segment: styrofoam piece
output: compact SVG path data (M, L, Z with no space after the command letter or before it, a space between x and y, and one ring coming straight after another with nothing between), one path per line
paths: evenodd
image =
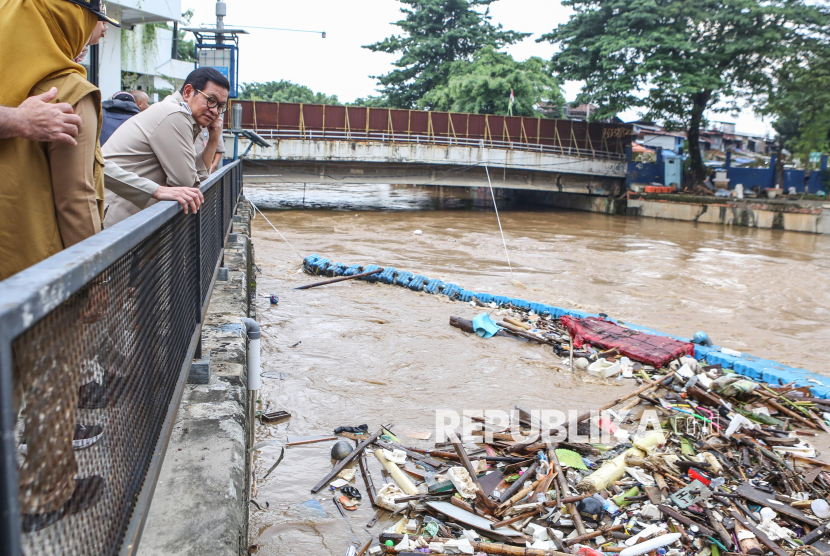
M621 369L621 366L619 362L611 363L604 359L599 359L588 366L588 372L599 376L605 378L613 376L619 373Z
M404 465L406 461L406 454L403 450L395 449L392 451L383 448L382 452L385 457L391 462L397 465Z
M447 474L454 487L465 498L474 498L476 495L477 488L466 469L462 467L453 467L448 470Z
M694 377L695 375L690 366L685 364L678 369L677 374L687 379Z
M619 554L619 556L638 556L642 554L650 552L659 548L673 543L680 539L681 535L680 533L671 533L652 538L622 550Z

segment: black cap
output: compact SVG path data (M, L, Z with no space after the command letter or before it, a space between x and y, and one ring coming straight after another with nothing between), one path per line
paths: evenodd
M116 20L109 16L105 12L106 8L103 4L103 0L66 0L72 3L76 4L87 9L97 16L99 21L104 21L117 27L121 27L121 24Z
M112 100L118 100L136 103L135 98L129 93L121 91L123 92L119 92L112 96Z

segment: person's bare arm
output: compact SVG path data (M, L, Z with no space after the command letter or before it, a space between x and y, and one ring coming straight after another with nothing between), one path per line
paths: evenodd
M76 138L81 122L81 118L73 112L72 108L68 103L49 104L57 96L57 89L54 87L45 93L28 98L16 108L4 107L0 106L0 139L22 137L33 141L56 142L74 146L77 144Z
M210 172L211 174L216 171L217 168L219 163L222 159L223 155L223 153L217 151L214 156L213 161L210 167Z
M216 121L208 127L209 137L208 142L202 154L205 167L209 173L213 173L214 156L217 151L217 148L222 137L223 120L224 114L220 114Z

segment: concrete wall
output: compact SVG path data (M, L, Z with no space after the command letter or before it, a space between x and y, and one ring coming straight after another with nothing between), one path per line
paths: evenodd
M265 138L272 144L270 148L253 147L246 158L254 160L263 160L329 162L394 163L469 166L482 166L486 163L490 168L552 172L618 178L624 178L626 170L625 162L621 160L612 160L520 150L449 145L355 141L313 140L291 140L269 139L266 134ZM233 138L226 138L226 152L233 153ZM249 146L247 139L240 139L240 152Z
M731 225L824 234L830 233L830 204L781 202L775 203L750 200L736 201L725 201L716 203L690 202L681 202L630 197L627 202L627 214L631 215L725 225Z
M245 161L245 184L268 183L306 183L312 186L322 184L373 184L430 185L458 187L486 187L492 182L492 188L551 191L565 191L599 195L616 195L624 190L624 178L618 178L547 171L534 171L521 169L489 168L489 179L484 167L480 166L467 167L405 163L371 163L356 161L349 162L335 161L305 162L270 160L266 161Z
M780 201L770 202L755 200L725 200L713 203L697 202L689 200L680 201L639 197L629 193L629 198L550 192L518 191L503 191L505 198L514 201L571 210L687 221L732 226L741 226L823 234L830 234L830 203Z
M140 556L206 555L239 556L248 555L248 510L250 486L250 459L248 454L252 439L253 407L247 387L245 330L239 318L250 316L255 319L255 305L251 303L255 290L252 281L253 246L250 240L250 205L243 202L238 207L233 228L237 241L229 240L224 251L224 264L228 269L228 280L216 282L202 329L203 358L210 351L210 377L207 384L187 384L139 546Z

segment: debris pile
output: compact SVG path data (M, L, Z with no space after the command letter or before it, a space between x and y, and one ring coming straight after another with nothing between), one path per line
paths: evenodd
M459 554L619 556L653 556L814 555L830 553L830 545L822 541L830 523L830 465L816 460L816 449L807 441L829 427L830 401L811 397L808 388L791 385L767 385L692 357L695 345L660 337L658 342L601 318L541 317L519 310L500 310L501 324L484 314L471 321L453 317L451 325L484 337L506 335L552 346L555 352L570 358L572 370L639 382L636 390L546 431L535 412L515 408L507 426L498 426L484 411L426 448L400 439L389 424L373 432L367 427L339 427L334 433L355 443L353 450L340 449L334 469L311 490L331 489L339 508L351 508L362 499L378 510L369 527L381 522L377 537L355 542L346 554ZM374 456L384 468L383 479L371 476L366 458ZM646 427L637 416L654 415ZM589 436L588 442L570 436L575 433Z

